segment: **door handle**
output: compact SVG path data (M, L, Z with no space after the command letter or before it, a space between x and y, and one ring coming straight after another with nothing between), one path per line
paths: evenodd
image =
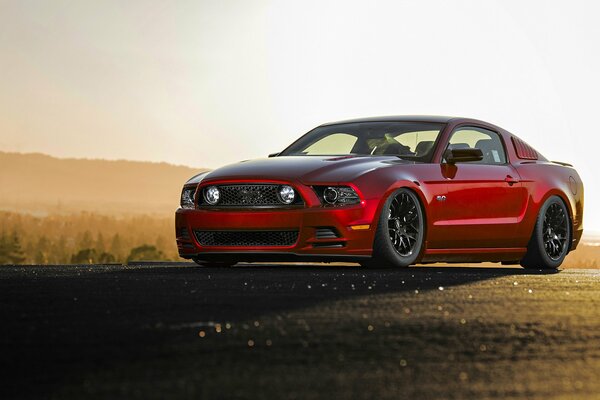
M516 183L519 183L519 180L509 175L507 175L504 181L510 185L512 185Z

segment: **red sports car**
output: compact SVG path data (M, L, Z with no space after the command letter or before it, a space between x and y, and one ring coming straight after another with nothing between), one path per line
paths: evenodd
M396 116L359 119L324 124L310 131L282 151L267 158L240 162L195 176L185 183L181 196L181 206L176 212L176 238L180 256L208 266L228 266L240 261L354 261L366 266L391 266L404 267L417 263L446 262L498 262L521 265L527 268L558 268L569 251L575 249L582 235L583 185L575 169L570 164L549 161L518 137L497 126L474 119L431 116Z

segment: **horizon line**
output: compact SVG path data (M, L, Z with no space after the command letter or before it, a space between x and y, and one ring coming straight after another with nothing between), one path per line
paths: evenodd
M184 164L176 164L166 161L157 161L138 159L114 158L82 157L70 156L64 157L42 152L30 152L12 151L0 150L0 154L31 156L40 156L47 157L59 160L88 161L96 161L119 162L145 163L156 164L165 164L177 167L184 167L202 171L211 170L215 168L193 166Z

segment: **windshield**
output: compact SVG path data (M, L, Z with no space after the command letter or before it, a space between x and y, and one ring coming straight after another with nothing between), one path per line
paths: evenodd
M436 123L412 122L358 122L317 127L302 137L281 153L281 156L299 155L312 156L353 155L384 156L394 156L428 163L432 157L434 145L444 125Z

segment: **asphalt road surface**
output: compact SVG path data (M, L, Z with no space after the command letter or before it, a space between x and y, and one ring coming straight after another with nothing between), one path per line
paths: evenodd
M421 267L397 270L366 270L351 266L314 265L246 265L224 270L177 265L127 267L117 266L52 266L0 267L0 304L2 375L0 398L66 398L325 399L339 398L364 399L502 398L579 399L600 398L600 270L570 270L548 273L511 268Z

